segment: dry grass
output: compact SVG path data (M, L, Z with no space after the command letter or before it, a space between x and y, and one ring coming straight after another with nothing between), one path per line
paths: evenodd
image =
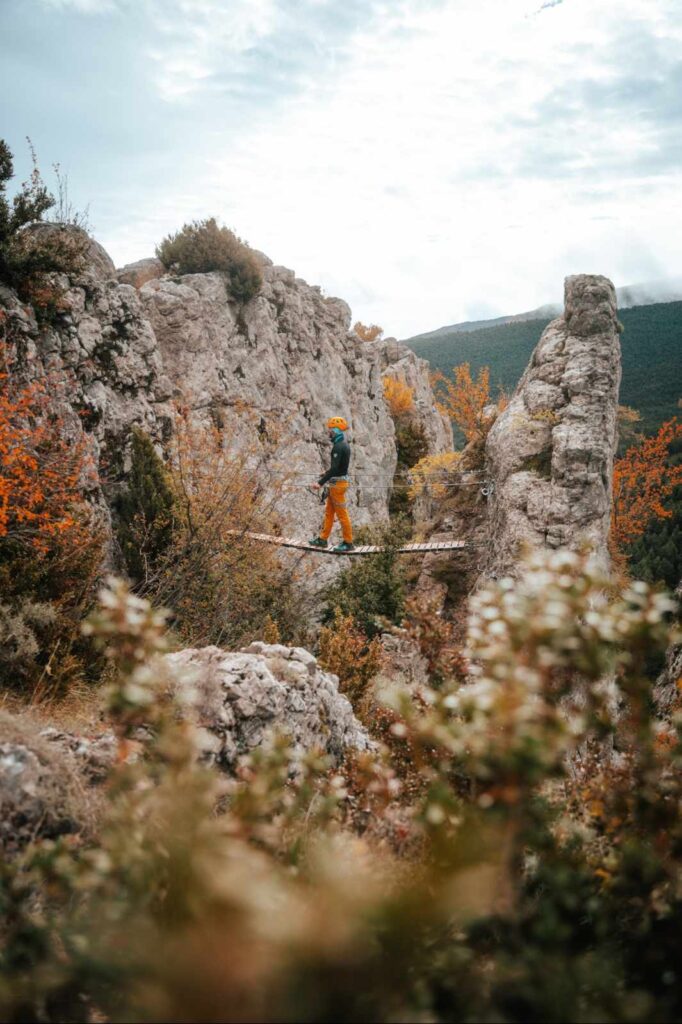
M73 833L84 839L93 837L102 803L102 795L89 785L82 767L77 758L60 743L48 739L43 733L48 725L56 725L54 721L48 722L43 708L40 713L26 710L10 712L7 707L0 708L0 744L27 749L37 762L37 796L29 778L25 789L20 785L2 789L2 822L12 828L12 845L19 846L40 836Z

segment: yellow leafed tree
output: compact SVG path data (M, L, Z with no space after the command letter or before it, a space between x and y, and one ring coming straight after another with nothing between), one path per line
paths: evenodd
M366 325L359 321L354 324L353 329L354 333L364 342L371 342L382 337L383 333L383 328L376 324Z
M410 483L408 494L411 499L415 499L428 491L432 497L438 498L444 497L447 489L446 484L447 474L458 467L461 457L461 453L456 451L447 451L425 456L410 470Z
M393 418L398 419L408 415L414 411L414 391L406 382L404 378L397 378L386 376L383 380L384 397L388 405Z
M453 368L453 378L448 378L440 370L433 375L432 382L436 388L438 408L462 430L467 442L484 439L489 425L483 412L486 405L490 404L490 372L488 367L481 367L475 380L472 376L470 363L463 363Z

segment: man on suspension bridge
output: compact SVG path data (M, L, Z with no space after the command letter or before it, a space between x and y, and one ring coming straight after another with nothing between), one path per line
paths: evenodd
M312 486L315 491L328 484L328 490L323 527L319 536L310 541L310 546L327 548L335 517L340 521L343 539L333 550L340 553L354 551L352 527L346 504L346 499L349 479L348 472L351 454L351 448L345 436L349 424L343 417L335 416L326 421L332 446L330 469Z

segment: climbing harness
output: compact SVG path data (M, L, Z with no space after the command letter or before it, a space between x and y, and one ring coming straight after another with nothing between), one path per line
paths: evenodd
M304 485L307 491L308 490L319 499L319 504L324 505L329 497L329 484L326 483L324 487L314 487L309 483L305 483Z

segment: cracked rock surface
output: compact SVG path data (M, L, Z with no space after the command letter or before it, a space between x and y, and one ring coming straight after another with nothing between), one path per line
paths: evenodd
M433 451L441 450L449 443L449 429L436 409L426 362L393 340L367 345L350 332L350 308L341 299L329 297L260 253L264 283L259 294L245 304L230 297L220 272L170 277L157 260L142 260L117 272L104 249L91 239L85 271L72 280L60 279L65 291L62 310L52 325L41 325L11 291L0 287L0 306L8 310L17 344L17 370L33 377L50 372L64 382L60 411L75 435L84 430L103 482L99 497L104 516L129 472L132 426L137 425L149 434L160 450L172 431L174 402L187 407L194 418L230 432L229 437L262 446L266 475L281 476L281 455L296 481L278 508L278 528L310 534L320 526L319 502L304 488L329 466L329 445L325 424L329 415L343 415L350 421L353 458L349 506L356 525L387 519L389 494L396 463L395 430L383 396L382 375L390 366L415 388L417 413Z
M488 436L486 448L487 470L496 487L490 506L488 574L513 573L521 545L576 548L588 544L607 567L608 556L607 542L610 522L613 461L617 444L617 416L621 363L615 289L609 279L596 275L577 275L565 279L565 313L547 326L506 409L499 415Z
M303 750L320 749L331 756L337 764L348 750L366 750L374 746L365 729L356 719L350 702L339 692L337 677L322 670L313 655L303 648L256 642L239 652L229 652L214 646L180 651L166 656L178 676L194 688L196 720L202 731L200 738L206 762L228 771L234 768L237 759L262 744L268 735L275 731L288 734L296 747Z

